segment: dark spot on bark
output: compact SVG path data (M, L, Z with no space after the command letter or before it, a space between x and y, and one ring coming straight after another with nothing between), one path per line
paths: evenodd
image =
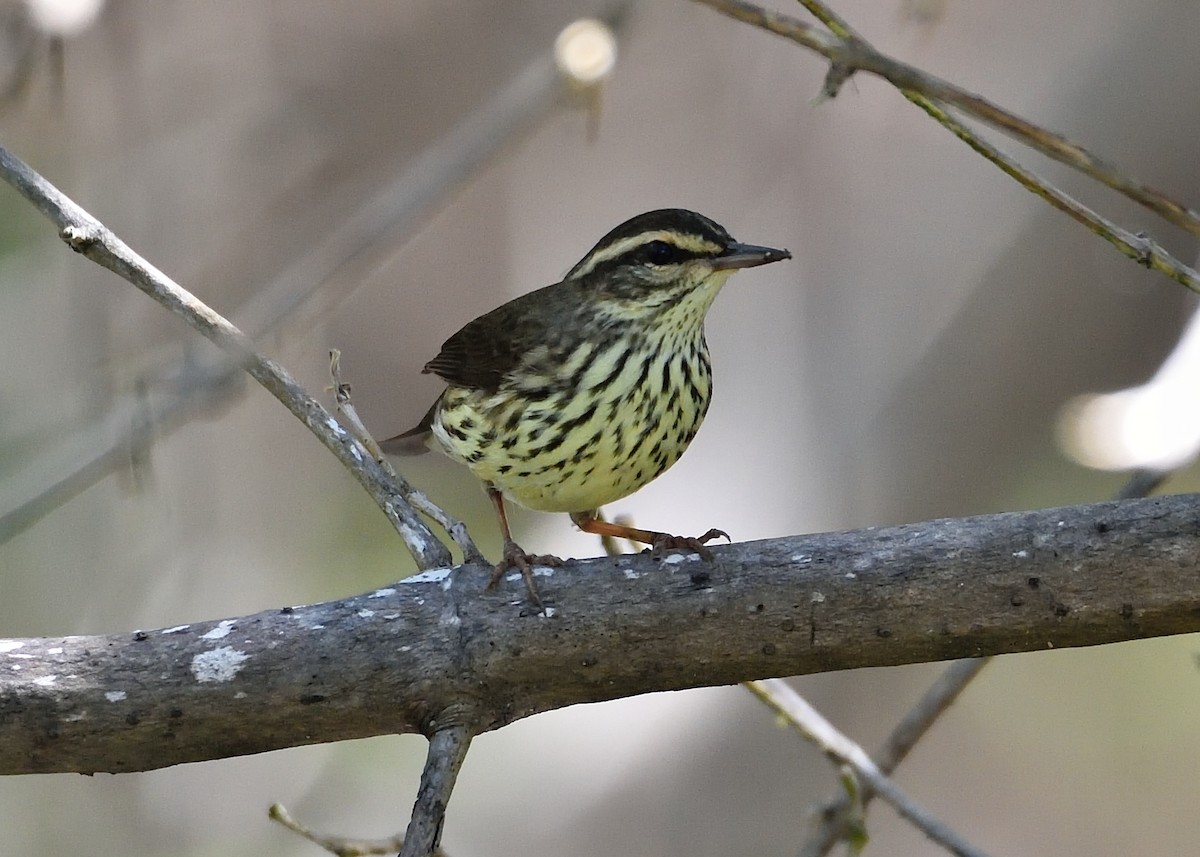
M595 666L598 662L598 658L593 655L588 655L582 658L580 662L582 667L590 667Z
M132 726L138 725L141 721L141 716L140 712L134 711L126 715L125 720L126 724Z
M795 625L792 619L786 619L781 622L780 627L784 632L790 632L795 629Z
M1066 605L1061 602L1056 602L1053 606L1053 612L1055 616L1061 618L1069 614L1070 610Z
M759 603L754 608L754 613L760 613L764 612L765 608L763 604Z
M289 615L294 612L294 608L290 606L281 607L279 612L284 615Z
M133 634L133 639L140 642L148 639L149 637L148 633L144 631L135 631Z
M168 711L168 716L173 719L177 719L182 717L183 713L182 709L177 708L173 708Z
M880 627L876 629L876 635L881 638L890 638L892 634L891 630L885 627Z
M1015 593L1010 596L1010 604L1015 607L1021 606L1025 603L1023 596Z
M697 570L690 573L689 577L692 584L698 587L706 586L711 580L711 576L709 572L701 570Z
M1120 614L1123 619L1128 620L1132 618L1134 614L1134 609L1132 604L1128 603L1123 603L1120 609Z
M327 697L323 694L302 694L299 699L300 704L305 705L319 703L325 701Z
M1027 585L1030 589L1037 590L1040 585L1040 578L1036 577L1029 577L1027 580Z
M762 653L768 656L772 656L776 654L776 649L775 645L771 643L767 643L762 646Z
M1109 528L1108 524L1104 522L1097 522L1095 525L1096 532L1100 534L1104 534L1108 532Z

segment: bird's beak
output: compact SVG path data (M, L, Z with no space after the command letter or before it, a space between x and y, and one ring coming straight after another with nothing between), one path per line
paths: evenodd
M722 255L710 260L711 267L715 270L733 270L758 266L792 258L791 253L785 249L778 249L762 246L734 243L729 244Z

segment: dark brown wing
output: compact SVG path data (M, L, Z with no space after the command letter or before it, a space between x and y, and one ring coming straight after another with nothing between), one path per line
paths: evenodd
M495 324L490 313L469 323L444 343L438 355L426 364L422 371L435 374L454 385L493 392L498 389L506 373L517 366L521 355L521 349L511 336L506 336L503 327Z
M506 374L516 368L526 354L553 334L549 327L559 316L562 305L570 300L563 282L519 297L470 322L446 341L437 356L426 364L423 371L437 375L453 385L493 392L498 390Z

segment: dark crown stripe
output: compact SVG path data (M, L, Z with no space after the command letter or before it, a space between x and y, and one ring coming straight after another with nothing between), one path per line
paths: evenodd
M636 216L610 231L570 270L564 279L572 279L612 267L645 261L637 257L638 250L655 240L665 241L675 246L681 255L688 254L687 258L718 255L733 240L724 228L702 215L683 209L661 209Z

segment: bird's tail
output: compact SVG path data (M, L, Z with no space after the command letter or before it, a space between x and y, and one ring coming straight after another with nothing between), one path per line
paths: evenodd
M435 401L420 422L413 428L380 442L381 450L390 455L408 456L421 455L431 450L430 443L432 439L432 425L438 402Z

